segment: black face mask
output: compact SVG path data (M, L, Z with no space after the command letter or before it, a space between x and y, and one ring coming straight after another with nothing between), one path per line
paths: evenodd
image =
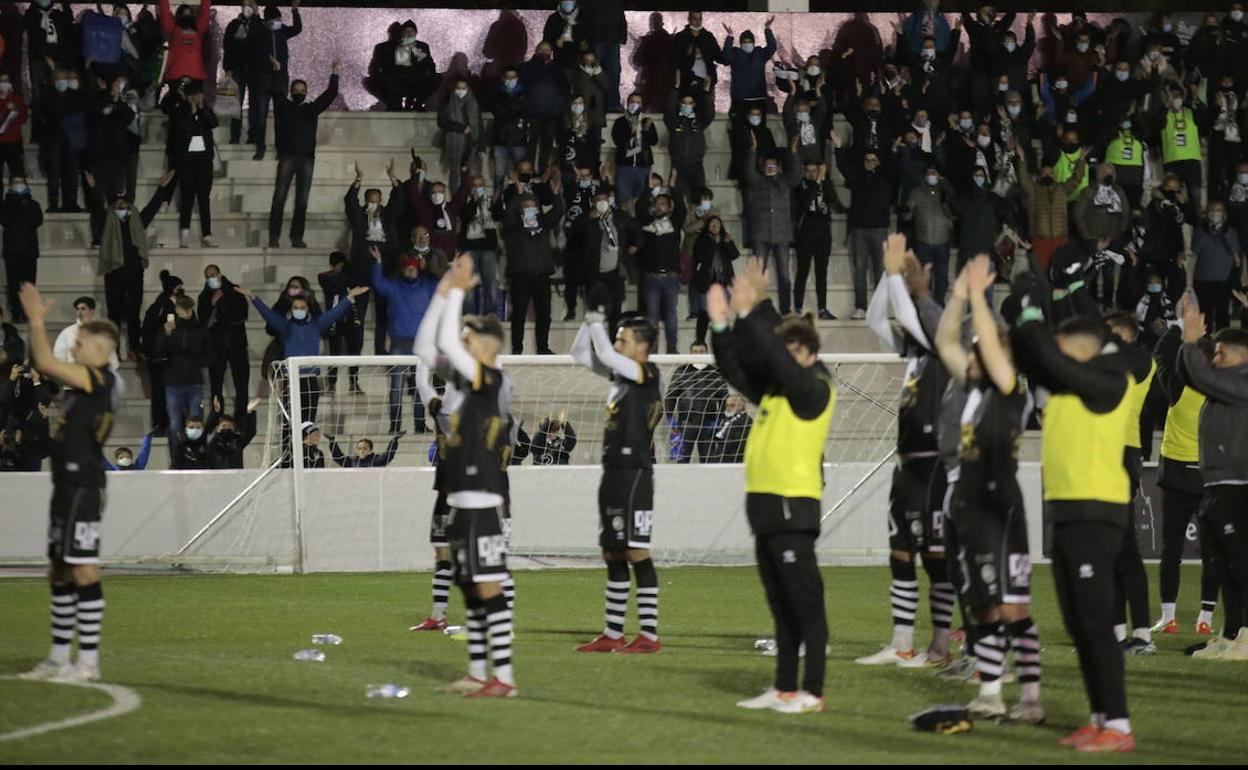
M880 110L870 109L866 110L866 114L869 118L874 120L879 118L881 113Z
M292 93L290 98L293 103L297 104L301 104L305 102L306 98L306 93Z
M1064 152L1069 153L1073 153L1079 149L1078 143L1063 142L1061 146Z

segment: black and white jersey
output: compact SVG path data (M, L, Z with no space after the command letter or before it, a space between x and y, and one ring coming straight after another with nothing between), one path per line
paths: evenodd
M603 466L609 468L624 468L653 467L652 449L653 432L663 413L663 400L659 369L654 363L639 364L643 381L635 382L617 374L612 376L613 386L608 399L603 451Z
M1012 391L1007 394L997 389L988 379L969 389L962 415L959 449L959 478L956 493L964 505L979 508L992 507L1000 503L1015 501L1021 499L1017 479L1019 445L1032 404L1028 389L1016 378Z
M115 375L106 368L86 367L88 375L88 388L84 390L68 388L63 393L58 418L51 435L51 455L53 484L59 486L102 487L106 484L103 462L103 446L113 427L112 394L115 384Z
M511 386L510 378L500 369L484 366L478 362L476 375L471 382L456 374L455 387L463 395L459 407L449 415L444 443L446 450L440 463L442 474L440 482L449 494L472 491L502 495L506 489L506 482L500 464L502 446L511 440L509 425Z
M919 453L933 454L938 451L938 427L941 411L941 402L949 377L940 361L933 354L925 354L911 358L907 367L898 410L898 454L905 456Z
M938 442L940 457L944 465L947 476L950 480L956 480L959 466L959 448L961 437L961 418L968 394L968 388L949 378L942 394L938 426Z
M434 490L442 490L443 468L447 450L447 436L450 430L450 424L451 416L458 407L462 397L458 391L448 383L444 391L443 395L432 400L427 405L434 424L436 447L434 486Z

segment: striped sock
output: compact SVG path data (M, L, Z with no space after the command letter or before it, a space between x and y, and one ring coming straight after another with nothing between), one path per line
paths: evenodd
M49 659L54 663L63 665L70 662L75 628L76 602L74 585L53 585L51 587L51 610L52 644Z
M999 694L1001 686L1000 679L1004 669L1006 643L1003 626L1000 622L991 624L980 624L974 648L980 680L980 692L984 695Z
M475 597L466 597L466 624L468 639L469 666L468 671L469 676L482 681L486 680L488 673L487 647L485 629L485 612L480 600Z
M618 639L623 637L623 633L629 593L631 586L628 564L624 561L607 561L607 579L605 595L605 606L606 606L604 635L612 639Z
M77 587L77 612L78 660L79 664L99 668L99 645L102 621L105 605L100 581L89 585Z
M632 565L636 581L636 600L640 631L643 636L653 641L658 641L659 589L656 570L653 561L648 558Z
M1041 665L1041 648L1037 629L1031 617L1007 624L1007 630L1020 682L1022 686L1022 699L1028 701L1038 701L1040 697Z
M495 677L505 684L515 685L512 665L511 636L513 625L513 615L505 597L501 594L484 600L485 625L488 630L488 637L491 660Z
M452 563L448 561L438 561L435 566L435 570L432 577L432 609L431 616L436 619L446 619L452 580Z
M515 583L512 575L509 573L502 583L502 591L507 603L508 609L514 612L515 596Z
M913 649L913 635L915 618L919 601L919 595L916 571L913 561L904 561L890 556L890 571L892 575L890 586L890 597L894 629L893 634L892 646L899 651L908 651Z
M929 604L932 620L933 632L930 650L935 656L944 657L949 653L949 639L955 603L954 589L948 575L949 566L947 560L942 556L935 558L924 557L924 566L930 580L929 593Z

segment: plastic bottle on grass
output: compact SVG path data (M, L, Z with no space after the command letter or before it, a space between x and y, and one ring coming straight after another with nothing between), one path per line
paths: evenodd
M296 652L293 656L295 660L302 661L324 662L326 658L324 651L314 649L307 649Z
M332 633L330 634L316 634L311 637L312 643L316 645L340 645L343 641L342 637Z
M371 684L367 686L366 697L371 698L404 698L408 696L410 692L410 688L395 684Z

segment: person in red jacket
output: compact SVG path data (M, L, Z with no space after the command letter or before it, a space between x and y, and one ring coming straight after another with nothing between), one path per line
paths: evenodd
M24 101L20 94L16 92L8 74L0 72L0 173L0 177L25 177L24 153L21 127L27 120L28 110Z
M170 0L159 0L159 18L162 32L169 40L169 50L164 78L166 82L176 82L183 76L202 83L206 76L203 60L203 42L210 23L211 0L201 0L198 15L191 5L183 4L179 5L175 16L171 11Z

